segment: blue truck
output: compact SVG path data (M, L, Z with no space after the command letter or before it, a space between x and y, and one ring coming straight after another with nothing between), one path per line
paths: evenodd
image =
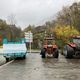
M25 41L24 39L20 39L22 40L18 42L8 42L7 39L4 39L3 42L3 47L4 48L0 49L0 55L3 55L6 59L6 61L9 61L10 58L14 59L20 57L18 58L22 58L25 59L26 57L27 50L26 46Z

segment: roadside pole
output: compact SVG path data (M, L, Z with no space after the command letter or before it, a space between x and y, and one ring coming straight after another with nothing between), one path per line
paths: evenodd
M31 54L31 44L32 40L31 42L32 38L32 34L30 30L29 35L29 40L30 52Z
M30 54L31 52L31 41L30 43Z

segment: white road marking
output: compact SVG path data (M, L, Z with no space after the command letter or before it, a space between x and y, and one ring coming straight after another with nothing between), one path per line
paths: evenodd
M6 66L14 61L14 60L11 61L6 63L0 66L0 69Z

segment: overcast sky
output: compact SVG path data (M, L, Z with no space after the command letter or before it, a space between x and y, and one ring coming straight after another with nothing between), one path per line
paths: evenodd
M63 6L66 6L71 5L74 1L78 1L76 0L0 0L0 18L3 19L7 20L9 15L13 14L14 16L15 14L16 23L19 27L20 25L22 29L29 25L29 24L34 25L32 24L37 25L44 24L44 22L48 20L52 17L55 16L55 15L58 11L62 9ZM79 1L80 1L80 0L77 0Z

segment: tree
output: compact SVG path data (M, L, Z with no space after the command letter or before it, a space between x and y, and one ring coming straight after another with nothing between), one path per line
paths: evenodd
M57 18L56 22L61 25L64 24L64 25L68 25L73 26L80 30L80 3L74 3L72 6L68 7L63 7L62 11L59 12Z
M33 25L29 25L28 27L24 29L24 32L32 31L31 32L34 30L35 26Z
M10 24L11 25L15 25L17 22L14 14L10 14L8 17L8 21Z
M67 42L70 37L74 35L76 36L79 35L79 32L76 28L68 26L63 26L65 25L61 26L63 25L59 26L61 25L56 25L56 26L53 30L53 31L57 37L58 39L62 39L63 41Z

